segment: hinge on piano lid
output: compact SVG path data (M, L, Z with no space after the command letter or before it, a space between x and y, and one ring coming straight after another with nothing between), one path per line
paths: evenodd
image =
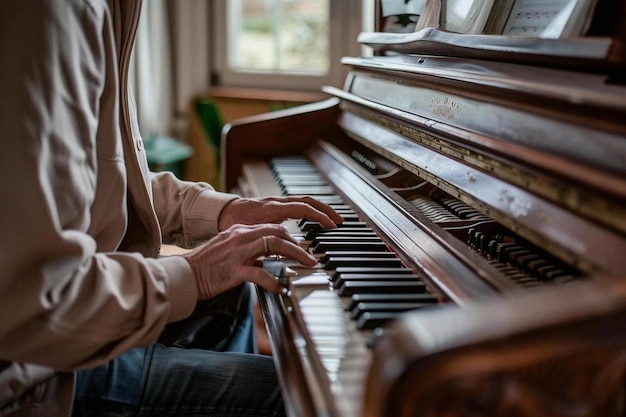
M263 269L270 273L279 280L279 284L284 288L289 289L290 285L290 276L296 275L295 271L288 267L286 263L281 260L279 256L271 256L263 259Z

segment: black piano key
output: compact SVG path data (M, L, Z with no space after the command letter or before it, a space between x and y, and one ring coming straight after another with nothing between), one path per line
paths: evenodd
M342 209L331 206L336 213L343 215L356 215L356 214L353 210L347 209Z
M542 258L538 258L538 259L531 261L527 262L526 265L525 265L528 271L534 274L537 274L537 271L541 268L546 266L549 265L549 261L546 259Z
M419 276L411 274L397 274L399 275L391 274L342 274L334 283L335 288L336 288L340 291L344 287L346 282L363 281L381 281L379 282L388 281L386 282L392 281L396 282L405 281L415 281L419 280Z
M317 242L314 246L310 246L310 250L314 253L324 253L330 251L345 251L349 250L358 251L375 251L384 252L388 250L387 245L381 241L377 242L357 241L352 242L338 241L328 241L325 240Z
M308 231L305 235L305 239L310 241L315 239L315 237L327 235L332 236L343 236L350 237L353 233L355 237L361 236L377 236L375 232L368 228L359 227L355 228L347 227L342 227L335 229L324 229L312 230Z
M368 227L359 226L355 227L339 227L331 229L321 229L311 233L311 241L317 237L329 236L346 237L357 237L378 236L378 234L374 231Z
M359 273L368 274L413 274L413 272L410 268L402 267L365 267L358 266L354 267L340 267L336 268L331 278L334 282L336 280L343 274Z
M519 244L501 244L499 250L499 260L504 263L511 261L511 255L514 253L524 251L527 249Z
M301 231L306 232L316 230L322 230L322 226L317 222L306 220L300 222L299 227Z
M345 282L341 289L338 292L341 297L347 297L355 294L376 293L380 294L385 293L391 294L396 293L422 293L426 292L426 285L420 281L351 281Z
M403 267L401 260L397 258L375 258L353 257L332 257L322 266L326 270L333 270L339 267L352 267L359 266L363 267L367 266L372 267Z
M465 219L469 217L469 216L474 214L477 212L473 209L469 208L459 208L461 209L453 210L453 211L457 216L463 219Z
M295 189L304 190L310 187L311 189L311 193L305 195L309 195L313 196L318 195L323 195L328 194L324 190L320 188L322 185L315 185L312 183L308 185L306 184L293 184L289 185L285 184L279 184L279 188L284 196L285 195L292 196L296 195L300 195L293 192Z
M366 242L376 242L378 243L383 241L379 237L375 235L353 236L329 235L324 234L316 237L312 240L311 245L313 245L321 241L332 242L357 243Z
M318 231L317 234L310 239L312 245L313 244L318 241L325 240L341 240L348 241L367 240L371 240L382 241L375 232L366 230L362 231L350 231L346 232L341 230L338 230L333 232L326 232ZM316 232L312 232L312 236L313 234Z
M373 293L375 294L354 294L351 298L345 309L350 312L357 304L362 303L384 302L385 303L405 303L409 302L416 303L423 303L436 304L440 301L437 297L429 293L410 293L388 294Z
M358 251L331 251L325 252L323 256L319 260L320 263L325 263L332 257L351 257L360 256L367 257L390 258L396 258L396 254L394 252L378 251L373 251L369 252L356 250Z
M342 273L336 280L336 282L361 281L409 281L413 280L420 281L419 275L413 274L399 274L389 273L383 274L375 273L371 274L367 273L349 273L351 274Z
M531 255L535 255L530 250L526 249L522 249L517 251L513 251L509 253L509 260L519 265L521 264L521 258Z
M352 208L348 205L342 204L330 204L330 205L334 210L339 211L347 211L354 212Z
M382 326L386 323L393 319L397 318L400 313L394 312L367 312L360 316L357 322L357 328L361 330L372 330Z
M510 280L520 285L527 286L534 286L539 285L539 281L534 277L523 272L517 272L506 275ZM515 271L519 271L516 268Z
M345 221L337 226L337 228L333 229L322 229L318 222L314 222L305 218L304 218L299 221L298 225L302 231L305 225L313 223L318 225L315 230L334 230L350 228L358 228L362 229L367 228L366 223L358 221Z
M338 214L342 217L344 222L353 222L361 220L359 219L361 218L357 215L352 213L343 213L339 212Z
M554 282L559 284L563 284L571 282L578 280L578 278L569 274L564 274L566 275L561 275L553 279Z
M550 280L550 276L554 271L558 271L559 269L558 267L552 264L546 264L548 265L537 268L536 272L541 279L546 280Z
M369 313L398 313L410 311L432 306L432 303L407 302L401 303L386 303L376 302L374 303L360 302L351 310L350 315L352 319L359 319L362 314Z
M488 245L488 255L489 259L493 260L497 259L497 252L498 242L495 240L491 240Z
M547 279L551 281L552 281L562 276L568 275L567 274L564 270L556 268L556 269L550 271L544 274Z

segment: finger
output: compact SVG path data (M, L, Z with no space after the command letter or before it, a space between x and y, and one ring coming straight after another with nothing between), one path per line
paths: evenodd
M278 279L263 269L258 267L253 266L243 267L242 271L247 280L256 284L266 290L278 294L284 292L284 288L280 284Z
M317 210L327 215L334 223L339 224L343 222L342 216L338 213L330 206L314 198L307 196L299 197L300 200L316 209Z
M236 223L232 225L227 229L223 231L229 230L246 229L255 229L263 227L267 225L268 224L263 223L255 224L248 224Z
M293 218L291 219L305 218L311 221L320 223L321 226L325 228L335 228L337 223L326 214L316 209L305 202L297 201L293 202L285 202L276 204L275 209L276 214L282 218ZM344 220L337 214L335 215L340 219L339 224Z
M339 224L343 222L343 218L330 206L312 197L308 196L293 196L289 197L269 197L263 200L269 201L273 201L280 202L285 204L292 203L303 203L322 213L328 217L334 224ZM297 218L296 216L289 216L293 218ZM306 217L303 215L298 218ZM312 218L307 217L312 220Z
M278 224L265 224L259 227L246 227L247 230L241 230L241 239L249 242L250 241L260 239L264 236L275 236L282 239L292 242L293 244L297 244L296 239L288 232L286 228ZM263 242L260 242L262 248L263 246Z
M306 266L314 266L318 260L309 253L293 242L282 239L277 236L266 236L265 239L268 249L268 254L280 255L280 256L294 260Z
M270 251L269 245L268 238L267 236L262 236L261 238L263 246L263 253L265 257L269 256L271 252Z

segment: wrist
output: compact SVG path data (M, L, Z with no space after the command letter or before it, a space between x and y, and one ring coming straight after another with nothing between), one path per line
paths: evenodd
M220 232L225 230L232 226L235 222L235 216L232 215L233 211L232 206L238 201L243 199L239 196L238 198L234 198L224 204L218 216L218 229Z

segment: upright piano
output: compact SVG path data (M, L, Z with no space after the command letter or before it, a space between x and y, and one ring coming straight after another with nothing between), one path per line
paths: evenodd
M310 195L335 207L346 219L337 229L326 230L306 219L285 221L285 226L320 262L315 268L303 268L285 259L277 260L291 290L286 296L257 291L289 416L383 417L402 416L626 416L626 39L624 2L598 2L587 36L567 40L456 34L431 28L408 34L363 33L358 40L374 48L374 56L343 58L349 72L343 88L324 87L328 100L231 122L223 130L222 188L247 196Z

